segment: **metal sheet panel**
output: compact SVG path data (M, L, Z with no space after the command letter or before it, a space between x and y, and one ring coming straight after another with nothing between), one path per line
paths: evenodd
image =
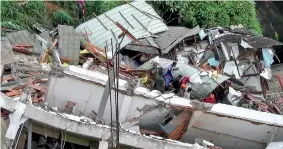
M78 33L85 35L85 32L92 32L88 37L91 43L103 49L106 45L106 40L108 44L109 50L112 50L112 45L115 52L116 44L120 42L122 38L118 39L118 37L123 31L113 23L109 18L110 18L114 21L119 23L129 31L137 39L150 36L150 35L154 34L168 30L168 27L164 24L162 20L150 5L143 1L136 1L129 4L122 5L104 13L96 18L94 18L78 26L75 30ZM126 35L121 45L121 49L127 45L133 41L127 36ZM111 37L113 41L113 46L111 43ZM131 25L127 24L128 21ZM127 21L124 19L126 17ZM131 27L133 25L134 29ZM143 27L145 25L146 29ZM100 20L102 23L101 25Z
M227 33L225 34L221 34L220 36L216 37L215 38L215 42L219 44L222 41L224 41L232 43L241 43L241 40L243 40L249 44L251 46L256 49L261 48L269 48L275 46L283 45L283 43L272 39L267 37L263 37L257 36L246 35L231 33Z
M143 44L144 47L143 47L137 43L133 43L133 42L125 47L127 49L136 49L138 48L142 51L140 52L147 51L148 51L154 47L156 47L160 49L162 53L162 54L166 54L174 47L180 42L186 38L197 34L199 33L201 29L197 25L195 28L191 29L185 28L187 27L173 26L168 26L169 30L156 34L157 37L151 38L153 37L148 37L144 39L139 39L139 42ZM152 39L154 39L155 40L151 42ZM145 42L146 39L149 42Z
M159 46L162 52L163 53L167 53L175 46L184 39L191 36L196 35L201 31L199 30L201 30L199 26L194 27L193 29L189 29L185 27L177 27L171 26L168 31L161 33L157 34L158 37L155 40L155 41Z
M260 81L260 75L255 76L243 77L239 80L247 87L252 87L252 90L259 92L263 91L262 90L261 84ZM254 64L246 64L245 63L243 72L245 72L245 75L254 74L259 73L259 71ZM252 65L251 66L251 67L248 66Z

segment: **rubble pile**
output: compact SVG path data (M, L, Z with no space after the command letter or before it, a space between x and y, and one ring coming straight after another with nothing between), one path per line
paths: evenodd
M280 46L282 43L269 38L258 36L243 28L218 27L214 29L204 29L199 32L199 44L196 45L194 49L191 45L190 50L197 56L195 63L193 61L189 61L190 57L186 57L190 64L202 70L211 72L213 77L217 77L220 73L231 78L222 83L212 92L216 97L216 102L217 102L239 106L271 113L282 114L282 109L280 109L278 103L266 100L268 88L268 82L272 77L271 65L273 62L273 57L277 58L280 61L272 48L274 46ZM201 48L202 46L205 42L206 44L205 48ZM201 54L197 51L204 51Z
M75 28L72 26L60 25L52 31L44 30L39 34L30 33L26 30L11 32L1 39L1 92L6 96L27 104L57 113L66 113L70 115L82 116L91 121L106 123L112 123L112 107L105 106L114 101L111 97L112 87L123 98L115 101L121 102L119 111L128 112L130 108L140 112L140 115L129 113L130 117L122 116L127 114L122 113L119 117L123 127L128 123L132 124L134 120L141 119L134 126L139 124L138 133L150 135L155 135L175 140L181 139L186 131L187 127L193 127L190 121L195 110L206 109L214 104L219 103L282 115L283 111L283 101L280 94L278 99L270 98L269 85L270 81L278 81L283 90L283 83L280 75L274 76L272 69L273 58L279 59L272 47L283 45L283 43L264 37L259 36L243 28L223 27L204 29L197 26L192 29L180 27L167 26L152 8L146 2L134 2L113 9L82 24ZM219 148L202 139L197 139L200 144L210 144L205 146L209 148ZM154 99L154 106L140 105L144 102L153 104L146 99ZM141 102L132 102L132 96L139 96ZM7 117L7 109L1 109L1 115ZM111 119L103 112L111 109ZM205 107L199 108L200 104ZM136 107L131 107L132 103Z

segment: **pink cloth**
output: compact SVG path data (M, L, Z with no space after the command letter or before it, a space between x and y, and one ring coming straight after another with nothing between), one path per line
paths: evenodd
M181 81L181 84L185 84L189 82L190 82L190 77L186 76L185 75Z
M85 3L85 0L77 0L81 3Z

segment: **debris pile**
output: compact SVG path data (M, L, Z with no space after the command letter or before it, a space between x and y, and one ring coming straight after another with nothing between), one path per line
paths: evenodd
M277 58L280 62L272 47L282 45L282 43L269 38L258 36L243 28L223 28L219 27L214 29L204 29L199 32L197 45L191 46L190 49L194 54L190 54L186 56L188 63L197 67L203 71L207 71L211 73L214 80L221 74L231 77L222 83L219 83L217 88L215 88L213 92L207 92L210 94L212 93L215 99L215 103L222 103L229 104L272 113L282 114L282 109L279 108L277 104L266 99L268 89L268 85L267 81L272 78L271 64L273 63L273 57ZM195 55L195 59L190 57L189 55ZM205 44L207 46L201 46ZM194 84L193 80L191 84ZM204 53L197 52L199 51Z
M281 97L281 89L277 99L271 98L269 83L278 81L283 90L283 83L281 75L274 76L272 69L273 57L279 59L272 47L282 45L283 43L264 37L259 36L243 28L223 27L203 29L198 26L191 28L167 26L150 5L144 2L133 2L115 8L82 24L75 28L72 26L60 25L52 31L43 29L39 35L31 33L26 30L16 31L10 31L1 41L1 92L9 97L34 106L41 107L45 110L79 116L83 116L87 119L101 123L111 123L111 132L113 126L112 121L116 118L118 131L120 123L136 123L139 127L138 131L142 134L162 136L162 137L177 140L181 139L186 131L192 125L191 118L197 108L202 110L215 104L220 103L282 115L283 111L283 101ZM199 138L195 142L206 147L219 148L208 142ZM133 101L132 96L145 95L138 101ZM7 111L1 108L1 115L7 117ZM152 104L150 108L146 107L143 103ZM138 113L131 113L127 115L130 109ZM111 117L105 111L111 111ZM117 96L123 96L122 100ZM155 100L146 101L151 98ZM199 108L200 105L205 107Z

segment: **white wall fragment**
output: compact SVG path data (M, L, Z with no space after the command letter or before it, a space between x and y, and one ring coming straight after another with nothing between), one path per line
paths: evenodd
M25 117L23 117L24 111L25 113L26 105L24 104L19 104L19 105L16 109L16 111L9 115L10 120L10 124L9 126L6 134L5 137L12 140L15 139L17 132L21 124L27 120L27 118Z

